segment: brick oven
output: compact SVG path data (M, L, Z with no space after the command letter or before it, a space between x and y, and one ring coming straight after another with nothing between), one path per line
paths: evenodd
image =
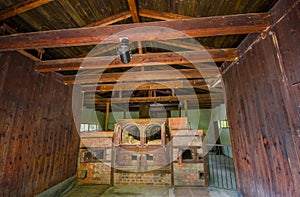
M202 143L202 130L192 130L188 128L188 119L183 117L181 118L174 118L162 119L158 118L132 119L119 119L114 127L114 132L102 132L82 133L79 172L79 180L83 182L113 184L132 184L155 185L187 185L198 186L205 185Z

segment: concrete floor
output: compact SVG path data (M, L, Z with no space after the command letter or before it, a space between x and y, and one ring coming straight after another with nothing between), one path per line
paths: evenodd
M107 185L96 185L78 184L70 191L63 197L197 197L239 197L237 192L230 191L211 188L191 187L180 187L158 186L151 186L129 185L122 185L111 187Z

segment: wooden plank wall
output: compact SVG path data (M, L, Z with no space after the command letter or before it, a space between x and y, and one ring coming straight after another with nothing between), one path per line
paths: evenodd
M300 156L300 137L297 130L300 128L299 102L300 98L299 86L300 60L300 33L300 27L298 23L300 20L299 7L299 0L281 0L272 10L273 25L268 31L258 35L249 35L246 39L239 47L239 59L235 62L223 65L223 77L226 93L227 114L229 121L235 168L237 178L238 188L242 195L247 197L262 196L300 196L300 164L299 160Z
M1 64L0 67L0 145L1 149L0 154L0 196L32 196L39 193L76 174L77 160L79 145L79 136L75 128L72 111L72 86L66 86L58 80L58 76L54 73L45 75L34 72L33 61L15 52L8 53L0 53ZM79 97L75 99L78 105L81 106L81 96L79 90L76 92Z

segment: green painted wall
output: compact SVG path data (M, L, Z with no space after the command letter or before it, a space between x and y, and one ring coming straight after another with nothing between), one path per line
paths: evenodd
M85 107L84 106L82 110L81 123L97 123L98 121L97 116L95 111L87 108Z
M190 129L196 129L203 130L207 130L208 128L211 114L211 110L209 109L191 109L193 110L188 110L188 120L190 125ZM171 111L171 117L178 117L179 115L178 110L173 110L175 111ZM182 109L181 113L183 117L184 114L184 111Z
M211 110L209 109L194 109L188 111L188 117L191 129L200 129L207 130L208 128L209 123L211 114ZM88 109L84 107L82 113L82 123L96 123L100 126L100 130L104 130L105 126L105 113L103 112L98 112L100 111L95 112L94 110ZM114 129L114 125L118 119L123 119L124 117L124 112L113 112L115 113L110 113L109 119L109 123L108 127L110 131ZM135 119L139 118L139 112L126 112L126 119L130 118ZM178 117L178 112L179 111L175 110L171 112L171 117ZM184 114L183 110L181 114ZM198 119L199 117L199 121L198 123Z

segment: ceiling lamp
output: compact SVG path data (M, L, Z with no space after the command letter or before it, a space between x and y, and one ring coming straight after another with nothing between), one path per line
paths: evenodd
M122 38L120 38L120 44L118 45L117 52L119 57L122 62L126 64L130 62L131 60L132 55L131 52L129 45L129 39L126 37Z

